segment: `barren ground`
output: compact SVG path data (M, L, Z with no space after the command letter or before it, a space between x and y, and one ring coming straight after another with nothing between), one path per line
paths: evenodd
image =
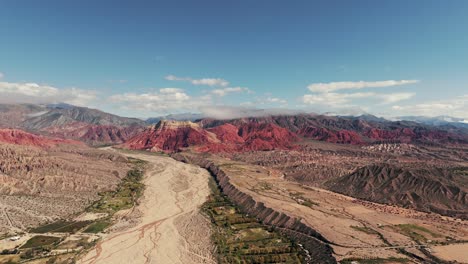
M113 231L103 237L96 247L81 259L79 263L200 263L216 263L211 255L212 249L210 241L210 224L200 213L199 209L209 194L208 180L210 176L208 172L195 166L179 162L167 157L142 154L124 154L132 157L148 161L150 165L146 173L144 181L146 188L139 205L133 210L120 214L119 219Z
M456 261L460 263L468 263L468 255L467 251L468 247L468 244L456 244L452 245L449 245L433 247L433 254L443 259L446 259L452 261Z

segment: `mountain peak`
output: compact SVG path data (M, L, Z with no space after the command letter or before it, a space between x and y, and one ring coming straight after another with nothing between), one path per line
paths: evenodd
M184 128L190 128L199 129L200 127L199 125L190 121L185 121L167 120L161 120L155 125L155 129L158 130L166 130Z

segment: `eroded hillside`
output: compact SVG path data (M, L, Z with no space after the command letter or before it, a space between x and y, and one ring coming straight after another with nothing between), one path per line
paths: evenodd
M128 169L126 158L116 154L88 148L84 146L68 144L47 148L0 143L0 201L2 212L0 216L0 232L6 232L12 230L23 230L29 227L36 226L44 222L63 217L73 213L81 211L93 201L97 199L99 192L115 188Z

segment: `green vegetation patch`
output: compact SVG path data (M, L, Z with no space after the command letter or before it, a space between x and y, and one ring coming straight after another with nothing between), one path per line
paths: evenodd
M60 237L37 235L39 236L35 236L28 240L21 248L34 248L39 247L50 246L58 243L61 239Z
M89 221L80 221L74 222L62 221L58 221L53 223L44 225L33 229L30 231L33 233L49 233L47 232L56 233L75 233L77 232L86 226L91 222Z
M144 188L144 184L140 181L142 181L144 174L144 168L147 163L148 162L137 159L133 159L131 158L128 160L132 163L133 167L132 169L128 171L126 177L122 179L122 182L120 183L115 191L111 191L100 193L101 199L93 204L88 210L94 212L102 213L103 212L113 215L116 212L124 209L128 209L132 207L137 204L138 198L142 195Z
M107 227L111 225L111 224L110 220L103 220L95 222L87 227L83 232L86 233L99 233L104 231Z
M300 249L293 242L276 232L271 228L263 225L254 218L242 213L241 210L219 191L214 180L210 178L209 186L212 192L207 202L203 205L202 209L205 214L209 216L214 227L212 238L216 246L218 255L218 263L302 263L304 258Z
M111 225L111 220L114 213L120 210L130 208L136 205L140 196L142 195L144 189L144 185L141 181L143 180L144 172L147 162L138 159L128 158L132 168L122 180L114 191L100 193L100 199L87 208L87 211L97 213L107 213L107 218L90 221L66 221L62 220L47 224L30 230L33 233L65 233L72 234L83 230L84 233L97 233L101 232ZM43 235L39 235L33 237L22 246L19 255L21 259L30 259L40 257L47 263L72 263L77 253L64 254L57 256L50 256L51 250L55 248L62 249L76 249L81 247L85 250L91 248L95 243L95 241L88 242L87 236L77 240L68 240L61 242L63 238Z
M425 235L429 235L433 237L441 237L441 235L433 232L424 227L412 224L401 224L399 225L395 225L394 227L398 228L398 229L402 234L406 235L412 239L417 242L425 242L427 239Z

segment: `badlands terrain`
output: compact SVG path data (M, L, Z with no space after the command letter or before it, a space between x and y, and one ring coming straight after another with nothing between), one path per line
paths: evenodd
M112 153L90 148L79 142L46 138L15 130L5 130L0 130L0 198L1 204L0 233L8 233L12 231L25 230L32 227L80 212L86 208L92 201L97 199L99 192L115 189L129 168L125 157ZM11 140L9 143L5 143L6 139Z
M198 120L168 120L157 118L146 121L116 116L98 110L60 104L56 105L0 105L0 233L2 237L0 262L63 263L233 263L468 263L468 132L466 127L455 123L420 123L412 121L391 121L371 116L347 117L306 114L271 116L218 120L197 116Z

